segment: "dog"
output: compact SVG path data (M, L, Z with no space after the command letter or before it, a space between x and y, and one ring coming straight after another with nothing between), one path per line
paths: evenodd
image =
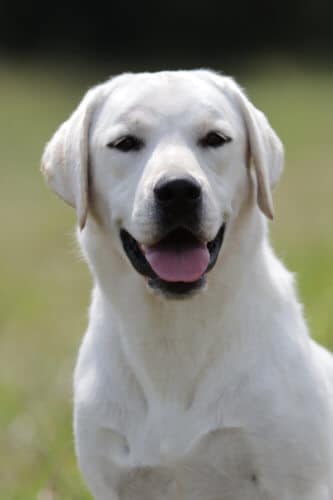
M94 279L88 327L81 346L74 376L74 432L79 467L94 498L106 500L333 500L333 356L310 338L291 275L275 255L268 240L268 220L273 218L272 188L277 184L283 167L283 146L263 113L256 108L233 79L208 70L123 74L90 89L69 119L59 129L45 148L41 168L50 187L77 211L78 221L77 237Z

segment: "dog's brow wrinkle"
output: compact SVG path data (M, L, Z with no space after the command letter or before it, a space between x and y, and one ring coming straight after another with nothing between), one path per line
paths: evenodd
M204 106L205 112L207 114L207 118L209 119L219 117L220 119L221 115L221 110L214 106L213 106L209 103L204 102L204 103L201 104Z
M141 122L144 124L149 124L149 116L154 118L160 116L161 113L158 112L154 109L149 107L143 106L138 106L136 105L129 108L118 116L119 121L123 121L127 123L135 123Z

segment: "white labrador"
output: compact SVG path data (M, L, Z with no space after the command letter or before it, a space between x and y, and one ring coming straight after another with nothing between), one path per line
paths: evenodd
M291 276L274 254L267 238L267 218L273 218L271 189L279 179L283 161L283 147L263 114L255 108L232 79L203 70L120 75L90 90L72 116L58 130L45 149L42 169L52 189L77 210L79 225L78 238L95 281L88 328L81 347L75 374L75 441L80 468L93 495L97 500L326 500L333 499L333 362L330 354L310 340Z

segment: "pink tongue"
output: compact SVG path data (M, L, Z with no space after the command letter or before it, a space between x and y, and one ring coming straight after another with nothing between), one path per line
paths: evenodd
M199 242L194 242L190 245L182 246L173 248L173 247L161 243L145 249L145 257L156 274L165 281L174 282L193 282L197 280L203 275L207 268L209 263L209 252L206 245Z

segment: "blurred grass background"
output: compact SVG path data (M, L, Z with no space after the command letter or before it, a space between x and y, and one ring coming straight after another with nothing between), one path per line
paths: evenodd
M79 343L85 328L91 282L85 265L80 261L74 240L75 213L46 189L39 171L39 162L44 144L62 121L68 116L89 86L106 78L109 73L101 68L32 63L20 64L3 60L0 69L0 114L1 174L0 193L1 237L0 256L1 278L0 322L1 342L0 391L0 500L82 500L90 498L80 478L75 461L71 423L72 402L71 389L72 372ZM233 72L256 105L265 112L285 144L286 152L286 169L281 183L275 193L276 221L270 225L276 251L292 271L296 272L301 297L314 338L333 349L333 234L332 230L333 144L333 71L276 60L274 64L261 61L247 70ZM122 69L112 66L112 73Z

